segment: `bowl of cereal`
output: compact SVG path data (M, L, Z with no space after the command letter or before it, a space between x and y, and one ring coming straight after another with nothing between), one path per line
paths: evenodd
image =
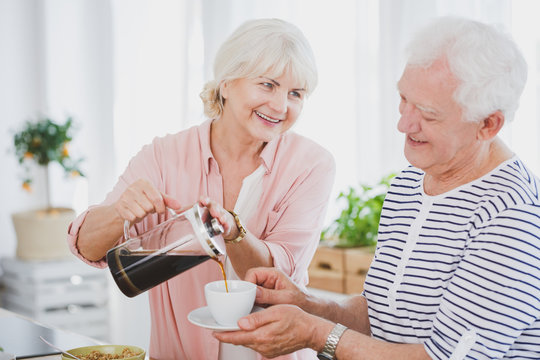
M123 345L99 345L95 346L80 347L68 350L67 352L76 356L82 360L110 360L114 359L133 360L143 360L145 357L145 350L137 346ZM61 360L74 360L74 359L64 354L62 354Z

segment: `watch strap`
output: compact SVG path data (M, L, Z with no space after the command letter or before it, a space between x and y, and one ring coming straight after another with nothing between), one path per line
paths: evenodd
M226 242L231 243L238 243L243 240L246 235L246 231L244 227L243 227L241 223L238 215L233 211L227 211L232 215L234 219L239 232L238 236L234 239L225 240Z
M326 360L327 359L335 359L335 352L340 339L343 334L348 328L338 322L331 331L328 336L324 347L322 352L318 354L318 358Z

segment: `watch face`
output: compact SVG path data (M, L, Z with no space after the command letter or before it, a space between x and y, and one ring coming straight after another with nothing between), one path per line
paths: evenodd
M318 353L317 356L319 360L333 360L333 358L328 356L327 354L322 353Z

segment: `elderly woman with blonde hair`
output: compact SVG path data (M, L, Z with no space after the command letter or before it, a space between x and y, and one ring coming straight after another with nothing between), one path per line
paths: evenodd
M217 53L214 68L215 79L207 83L201 95L208 120L197 126L156 139L133 158L112 191L100 205L92 206L75 220L70 227L68 240L73 252L84 261L94 266L106 267L104 257L107 251L121 241L123 220L130 220L139 234L152 227L166 217L166 207L179 209L199 202L208 207L224 228L227 255L226 268L228 278L243 278L250 267L269 266L280 269L302 286L307 285L307 268L317 247L335 172L335 165L331 154L314 142L291 131L301 113L305 98L316 88L317 72L313 53L305 37L295 25L276 19L250 20L241 26L226 40ZM152 327L149 356L154 359L218 359L218 342L209 331L189 323L187 317L190 311L205 306L203 288L206 283L223 278L216 263L206 262L154 288L149 291ZM296 359L300 353L290 356Z

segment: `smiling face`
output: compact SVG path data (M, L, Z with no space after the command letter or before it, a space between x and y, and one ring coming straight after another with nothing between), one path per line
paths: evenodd
M250 137L255 141L269 142L292 127L300 114L304 103L305 91L302 87L288 72L278 78L272 78L264 76L252 79L240 78L224 84L221 88L221 93L225 101L222 119L239 131Z
M477 135L482 123L463 121L461 107L453 100L453 94L458 84L458 80L449 71L445 61L439 60L428 68L407 66L398 84L398 88L401 98L399 109L401 117L398 123L398 130L406 135L404 151L405 156L411 164L434 176L449 174L455 174L466 170L471 161L479 151L481 144Z

